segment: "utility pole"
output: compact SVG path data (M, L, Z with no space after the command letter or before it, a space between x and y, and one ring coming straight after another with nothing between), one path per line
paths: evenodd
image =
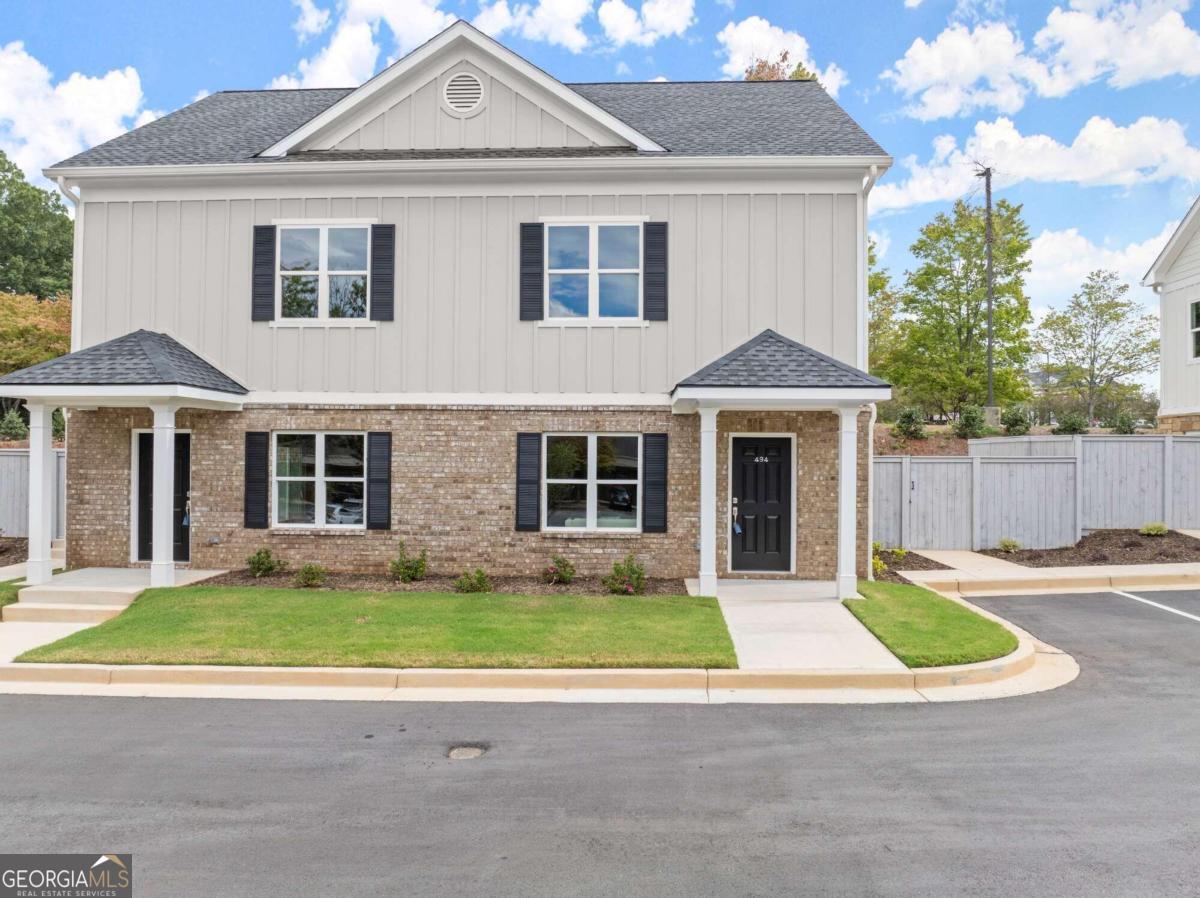
M987 333L986 354L987 376L987 401L986 416L990 425L995 426L999 424L998 410L995 405L993 371L993 312L994 294L993 249L992 176L994 170L989 166L980 166L976 175L985 179L985 236L987 299Z

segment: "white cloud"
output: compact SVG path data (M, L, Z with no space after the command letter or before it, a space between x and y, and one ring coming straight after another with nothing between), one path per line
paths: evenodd
M904 0L904 7L910 9L920 7L922 0Z
M139 74L133 66L112 70L97 78L76 72L56 83L49 69L27 52L21 40L0 47L0 135L0 147L29 179L45 183L40 174L41 169L114 137L143 122L144 115L159 116L145 110Z
M191 101L193 103L197 102L209 96L211 92L205 88L200 88L192 98Z
M650 82L655 83L668 82L670 79L662 75L658 75L651 79L650 78Z
M630 43L648 47L662 38L681 35L695 22L694 0L644 0L639 13L622 0L604 0L598 10L599 21L608 39L618 46Z
M507 0L495 0L490 4L484 3L473 24L481 30L493 36L511 32L529 40L540 41L564 47L575 54L588 46L588 37L581 28L582 19L592 12L592 0L539 0L535 3L520 3L510 6Z
M1065 301L1077 291L1089 272L1098 269L1114 270L1128 283L1136 286L1177 227L1178 220L1165 223L1159 233L1143 241L1116 247L1095 244L1075 228L1060 230L1044 230L1033 239L1030 252L1031 270L1026 279L1027 294L1039 304L1057 304Z
M628 77L632 75L632 71L629 65L624 61L618 61L615 70L616 75L620 77Z
M1008 25L999 21L984 22L971 29L956 21L929 42L917 37L903 57L881 76L912 102L905 111L922 120L965 114L984 107L1011 114L1023 106L1030 92L1043 97L1061 97L1080 87L1102 79L1116 89L1175 75L1200 76L1200 34L1188 26L1181 13L1190 7L1191 0L1070 0L1068 7L1055 6L1034 38L1031 51Z
M890 247L891 237L889 232L871 229L868 234L869 240L874 242L876 250L876 259L881 262L886 256Z
M1087 121L1070 144L1064 144L1044 134L1022 135L1009 118L977 122L972 133L960 147L954 136L942 135L933 140L933 153L926 163L911 155L899 164L906 174L902 181L880 184L872 193L872 207L877 210L905 208L929 202L954 200L967 192L978 182L973 171L977 162L995 167L994 183L1000 187L1026 181L1049 183L1070 183L1085 186L1128 186L1177 178L1192 184L1200 182L1200 149L1188 143L1184 127L1176 120L1144 116L1126 126L1118 126L1111 119L1095 116Z
M782 51L788 51L790 62L803 64L816 75L828 93L836 97L839 91L849 80L844 70L832 62L824 69L819 68L812 59L807 41L800 33L784 30L755 14L737 23L729 22L716 36L724 49L726 60L722 67L723 73L731 78L742 78L746 70L759 58L777 59Z
M312 0L291 0L299 13L292 27L300 40L304 41L321 33L328 27L330 20L330 10L318 8Z

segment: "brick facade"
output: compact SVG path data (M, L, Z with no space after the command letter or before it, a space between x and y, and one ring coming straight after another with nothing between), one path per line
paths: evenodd
M495 575L530 575L544 566L552 553L566 554L582 574L606 572L613 561L632 551L646 566L650 576L694 577L699 566L699 421L696 415L675 415L667 408L399 407L380 408L251 406L239 413L184 409L177 414L177 427L192 432L191 561L197 568L238 568L253 551L265 545L293 565L318 562L334 570L383 571L403 538L411 550L429 549L431 571L450 575L478 565ZM664 534L589 534L521 533L514 530L516 432L665 432L669 434L668 532ZM244 433L273 430L390 430L393 434L391 531L303 530L248 530L243 527ZM149 410L102 409L72 412L68 429L67 548L69 566L127 566L130 558L132 429L151 427ZM718 573L725 573L729 434L735 432L796 433L797 513L795 528L797 568L795 578L832 580L836 574L837 416L831 412L761 413L724 412L718 416ZM865 412L860 418L859 465L859 573L865 574L868 554L866 528L868 443Z
M1161 433L1178 434L1200 432L1200 414L1188 414L1186 415L1158 416L1156 430Z

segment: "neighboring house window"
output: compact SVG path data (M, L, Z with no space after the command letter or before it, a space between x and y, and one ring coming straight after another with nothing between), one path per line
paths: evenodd
M642 312L642 227L640 223L598 223L558 224L547 224L546 271L547 320L607 320L640 319Z
M1190 304L1190 326L1192 346L1191 347L1191 359L1200 359L1200 301L1195 301Z
M278 228L279 319L364 319L368 317L369 226L282 226Z
M276 526L362 528L365 520L365 433L300 433L288 432L274 434L274 522Z
M640 435L578 434L547 434L544 438L544 528L552 530L639 530L641 517L639 494L641 447Z

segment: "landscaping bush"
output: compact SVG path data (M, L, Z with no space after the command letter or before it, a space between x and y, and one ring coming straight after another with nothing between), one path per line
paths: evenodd
M887 565L879 555L874 555L872 558L872 569L875 576L880 576L889 569Z
M295 580L297 586L304 588L317 588L324 585L328 578L328 571L325 567L318 564L309 563L302 566L298 571Z
M493 587L489 577L481 567L474 570L465 572L455 581L454 586L455 591L461 593L488 593L492 592Z
M1020 543L1016 540L1011 538L1002 538L997 542L997 547L1000 551L1011 554L1019 550L1021 547Z
M984 436L986 424L983 410L979 406L967 405L962 408L957 419L954 423L952 428L955 435L962 439L976 439Z
M0 420L0 439L13 441L26 440L29 434L28 428L16 407L12 407Z
M427 552L423 548L418 556L411 556L407 553L405 541L401 540L398 547L398 556L389 563L389 569L393 579L406 583L423 580L427 571Z
M1127 412L1122 411L1118 414L1113 423L1113 430L1115 434L1122 435L1133 435L1136 431L1135 422L1132 416Z
M903 560L907 554L907 550L901 547L897 547L893 549L892 548L891 552L895 560Z
M545 583L566 585L572 582L576 573L574 565L564 556L556 554L552 556L551 564L542 571L542 578Z
M924 439L926 435L924 429L924 416L921 409L917 407L910 407L902 410L899 415L893 428L893 434L906 439Z
M1165 522L1152 522L1141 527L1139 531L1142 535L1154 537L1161 537L1167 535L1169 529Z
M1089 429L1088 421L1084 415L1078 412L1066 412L1059 418L1057 426L1052 429L1052 433L1056 435L1075 435L1086 434Z
M1032 414L1023 406L1017 405L1006 408L1002 414L1000 419L1006 434L1010 436L1023 436L1029 433L1032 422Z
M613 594L640 595L644 593L646 577L644 567L638 563L632 554L628 554L622 561L614 562L611 573L602 577L602 583L607 590Z
M280 572L285 569L286 564L283 560L273 556L271 551L266 548L260 548L246 559L247 568L254 577L258 578Z

